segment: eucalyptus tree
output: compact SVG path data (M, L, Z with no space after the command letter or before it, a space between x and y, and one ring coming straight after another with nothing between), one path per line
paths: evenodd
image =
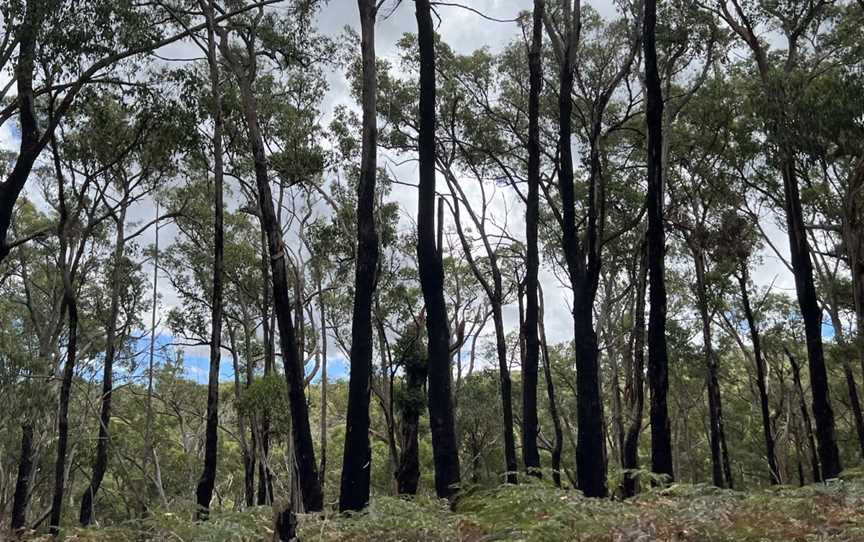
M224 235L224 197L223 182L224 176L223 153L223 122L221 76L217 51L215 14L216 8L214 0L201 0L200 5L207 22L207 39L206 53L209 70L213 127L213 218L214 222L213 267L210 326L211 325L209 370L208 379L207 419L203 470L196 489L196 498L198 509L196 514L199 519L207 519L215 481L217 464L219 389L219 368L222 354L221 350L223 315Z
M607 231L607 180L610 174L603 167L606 140L629 116L628 110L616 117L606 112L614 94L630 72L638 51L641 14L624 12L621 20L606 24L590 7L582 8L581 2L564 1L557 11L551 11L544 19L551 46L559 65L558 188L561 209L556 214L561 230L561 241L567 279L573 291L573 317L577 370L577 407L578 429L577 468L580 488L588 496L601 497L606 495L606 453L603 435L603 404L601 395L599 349L594 320L594 307L599 281L604 244L620 233ZM581 120L580 132L588 150L588 177L585 189L584 216L577 220L577 205L572 150L573 116ZM585 231L579 232L579 225L585 223Z
M745 6L739 0L711 2L707 7L717 14L751 52L759 88L754 99L758 103L769 144L770 159L782 176L782 200L789 240L791 261L799 304L805 324L814 417L823 475L828 478L835 477L842 469L836 438L834 412L831 403L822 337L822 321L811 256L811 247L807 235L799 183L798 160L800 130L796 126L791 104L806 90L806 80L809 70L805 63L809 54L820 54L818 47L819 23L831 16L830 1L797 1L781 6L774 2L756 2ZM759 38L763 23L779 28L785 41L785 48L772 51L773 47Z
M304 3L294 5L294 17L290 20L269 14L246 19L228 28L216 27L220 38L220 49L227 66L239 89L239 103L247 133L249 150L253 156L259 217L266 234L274 300L274 309L278 326L284 370L292 416L293 447L303 507L306 511L318 511L324 506L313 444L305 393L304 365L293 317L288 282L288 256L274 205L270 183L270 168L259 116L256 84L259 72L260 51L261 41L268 39L277 43L263 43L264 47L270 46L282 52L286 61L292 61L294 55L313 55L319 52L317 37L309 24L317 6ZM279 528L285 527L288 516L280 514Z
M426 320L428 359L428 401L435 467L435 488L439 498L453 499L460 483L460 471L451 388L450 333L447 324L447 309L444 299L442 256L444 247L436 246L435 222L436 98L436 62L435 39L430 0L415 0L416 16L418 27L417 41L420 63L418 138L419 172L417 234L417 256L421 286L426 307Z
M545 12L545 0L535 0L533 5L531 35L529 54L529 80L528 173L528 184L526 200L526 274L525 278L526 302L524 329L526 348L525 363L523 367L523 462L527 470L540 468L539 456L536 452L538 426L537 417L537 375L540 356L540 340L538 332L539 308L539 281L538 276L540 264L538 239L539 201L541 166L540 133L540 97L542 89L543 71L542 65L543 19ZM560 473L555 472L556 485L560 485ZM553 465L555 471L559 466Z
M377 61L375 53L375 24L380 0L358 0L361 26L362 84L361 96L363 123L361 168L357 192L357 247L355 259L355 274L350 363L349 397L339 507L341 511L362 509L368 501L370 488L371 454L369 439L369 410L373 347L372 307L375 290L379 248L374 216L375 200L375 179L377 167Z
M666 340L666 316L665 257L663 153L663 111L664 107L660 76L658 70L656 40L657 0L644 0L643 29L642 33L646 95L647 153L647 204L648 226L647 237L649 289L648 354L648 380L651 398L650 417L651 429L651 470L674 479L671 432L668 410L669 361Z
M9 1L4 3L4 40L0 49L0 63L15 73L16 99L0 110L0 125L17 115L21 133L19 150L12 167L0 183L0 261L7 257L10 249L22 239L11 241L7 239L15 205L42 153L50 144L60 124L73 109L81 92L89 85L96 83L125 85L130 75L124 60L152 53L158 49L184 39L207 27L206 22L177 29L164 22L172 18L173 12L160 3L142 4L131 1L98 0L82 6L78 2L66 0ZM220 22L276 1L260 0L219 14L215 19ZM2 90L3 96L11 89L9 84ZM50 106L50 115L45 115Z
M136 269L128 253L128 245L149 228L149 223L127 232L127 216L131 207L151 195L159 184L176 173L174 154L185 145L185 116L171 103L162 102L145 92L139 98L140 104L125 105L117 96L95 96L84 104L91 118L74 140L69 142L70 150L80 161L90 163L101 175L111 178L110 192L102 196L117 201L106 211L114 225L115 235L109 284L109 308L105 323L105 338L99 432L90 483L81 498L79 520L84 526L92 523L96 495L108 467L113 387L113 368L118 352L129 339L130 325L135 322L135 316L127 313L121 326L121 313L131 310L122 303L132 285L130 267Z

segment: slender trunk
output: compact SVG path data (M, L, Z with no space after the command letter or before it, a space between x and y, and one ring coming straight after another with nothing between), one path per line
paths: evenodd
M852 414L859 446L859 452L864 458L864 415L862 415L862 409L852 368L846 349L847 344L846 339L837 309L837 304L833 301L830 305L826 304L831 319L834 332L834 337L837 344L842 350L839 354L841 364L843 371L849 397L849 403Z
M642 244L638 270L634 309L632 337L632 364L627 375L627 384L625 388L625 401L629 409L629 422L624 438L622 456L622 465L625 470L623 482L623 493L625 497L631 497L636 494L638 481L633 471L639 468L639 437L641 432L644 403L644 375L645 311L645 298L647 283L647 240Z
M240 445L244 473L243 488L243 499L246 506L251 506L254 491L254 454L246 438L246 414L236 411L237 420L238 438ZM229 339L233 373L235 405L239 405L241 398L240 363L234 328L229 324L227 328L227 334ZM249 353L249 331L247 324L244 328L245 353Z
M843 231L844 246L846 248L853 286L853 294L856 316L857 331L856 336L856 345L862 372L862 378L864 378L864 158L859 158L848 182L846 193L844 198Z
M254 412L246 418L238 412L238 424L241 435L241 442L243 446L244 476L244 497L246 506L251 507L255 505L255 473L257 461L257 443L256 416ZM253 383L255 366L252 345L252 338L253 332L249 325L250 320L244 320L243 330L244 334L244 355L246 362L246 375L245 390L249 390ZM241 420L248 421L250 438L248 445L242 436L245 432L245 423L241 424ZM242 399L238 381L235 390L235 396L238 403Z
M144 441L144 467L146 472L152 457L155 461L156 455L152 440L153 412L152 404L153 392L156 332L156 315L158 303L158 277L159 255L159 204L157 200L156 209L153 281L153 297L151 311L151 321L148 363L146 413ZM167 501L161 481L158 462L154 461L156 469L157 490L161 498L161 503L167 507Z
M742 304L748 325L753 350L757 373L757 386L759 394L760 406L766 449L766 453L769 469L771 484L775 485L780 483L780 475L777 462L774 437L770 417L767 384L766 365L762 351L760 334L756 324L749 298L748 289L748 270L746 261L741 263L741 273L738 277L742 300Z
M711 461L712 465L712 478L714 485L721 488L731 484L731 480L727 478L727 461L724 460L725 438L723 425L721 396L718 375L717 359L714 351L707 295L705 254L701 247L696 244L692 239L687 239L694 262L696 273L696 292L697 302L702 328L703 350L705 356L706 372L706 387L708 395Z
M542 290L538 282L538 323L539 338L541 350L550 416L552 420L555 437L551 453L552 459L552 471L553 481L556 487L561 487L561 462L564 436L556 398L544 322L544 310Z
M262 329L264 345L264 377L268 378L272 374L275 364L273 321L275 314L270 311L269 301L272 295L267 249L267 240L265 228L262 221L261 228L261 267L263 284L262 305ZM269 504L272 500L273 493L272 482L272 475L269 465L270 419L270 410L265 404L261 415L259 447L258 473L259 477L257 497L258 506Z
M512 385L508 363L506 336L504 328L502 303L504 298L502 277L495 250L488 240L483 219L479 218L468 204L464 194L456 182L449 182L454 193L453 214L458 235L467 261L474 276L480 284L490 302L496 340L496 350L499 373L499 391L501 395L504 439L505 479L507 483L517 483L517 471L512 402ZM472 246L465 234L462 226L460 208L460 196L464 202L473 222L480 234L486 252L489 271L480 267L472 253ZM533 373L534 402L533 411L536 418L536 364ZM539 454L533 473L539 474ZM520 316L521 314L521 285L520 287ZM487 277L491 273L492 283ZM527 372L523 368L523 376ZM525 331L523 326L520 331ZM536 429L536 419L534 423Z
M539 308L538 294L539 252L538 243L540 164L540 130L539 126L540 104L540 95L542 88L542 28L545 5L545 0L534 0L531 46L529 52L529 78L530 82L529 99L528 156L528 192L526 206L526 233L527 247L525 284L527 297L524 329L526 349L525 361L522 372L523 388L522 406L523 410L522 436L523 450L523 461L526 471L540 476L540 462L537 440L539 430L537 396L538 366L540 357L540 344L538 332ZM560 474L558 474L556 484L560 486Z
M65 364L62 375L57 421L58 437L54 484L49 524L49 531L55 537L59 534L65 488L69 422L68 412L77 354L78 313L76 294L73 285L73 274L69 243L71 234L68 230L70 222L65 190L65 179L61 169L56 138L52 137L55 173L58 183L59 225L58 223L60 269L62 277L63 293L62 305L66 310L68 318L68 332Z
M121 289L123 285L122 262L125 246L125 223L128 195L125 189L116 226L116 233L112 279L110 310L106 330L106 348L104 360L100 420L96 454L90 484L82 496L79 516L79 520L82 526L89 526L93 521L94 501L108 466L109 429L110 425L113 384L113 366L117 345L117 328Z
M58 438L54 485L50 517L49 530L53 536L59 535L64 495L69 426L68 413L72 382L76 363L78 320L77 303L69 275L68 266L64 263L64 302L66 306L68 317L68 333L66 359L63 370L59 400L58 419L57 423L58 431ZM65 249L61 249L61 256L65 259ZM66 233L61 234L65 237Z
M500 391L502 398L502 410L503 418L502 423L504 435L504 445L506 473L505 479L507 483L515 484L517 480L516 474L518 467L516 458L512 404L512 386L507 359L506 335L504 330L503 315L500 297L496 297L492 302L493 318L496 337L496 349L499 368L499 377ZM503 297L500 286L500 277L496 290Z
M800 410L811 454L811 465L814 483L823 481L823 471L821 467L818 451L810 416L806 405L806 401L800 375L800 367L788 348L783 348L792 368L794 384L796 388L800 403Z
M328 429L327 418L327 393L328 389L327 358L327 327L325 315L325 305L323 297L323 291L320 278L318 279L318 294L321 328L321 379L320 383L321 389L320 435L320 481L323 494L326 477L327 443L327 433Z
M453 499L458 491L460 472L451 389L448 317L444 296L442 247L435 244L435 164L436 88L434 30L429 0L415 0L420 60L419 140L418 232L417 250L420 280L427 313L426 323L428 339L428 405L432 438L436 494L441 498Z
M649 314L648 335L648 375L651 403L650 407L652 472L668 475L670 480L674 479L671 433L667 402L668 386L668 356L666 338L665 238L663 218L664 188L662 155L663 149L663 100L657 62L656 41L657 0L644 0L643 33L646 94L646 110L648 141L647 176L648 180L647 199L648 231Z
M842 470L842 466L836 441L834 415L831 403L827 372L825 364L822 336L822 309L819 305L815 284L809 244L807 240L798 183L794 168L794 153L785 149L782 173L791 260L800 310L804 321L812 398L812 408L823 478L828 479L837 477Z
M30 490L30 480L33 468L33 439L34 429L32 423L27 423L22 425L22 435L18 469L12 511L10 528L14 535L26 528L26 513Z
M221 358L222 305L224 254L223 199L223 176L222 133L223 127L221 86L218 60L216 50L215 6L212 0L201 0L207 19L208 58L213 106L214 131L213 135L214 159L214 240L213 285L211 301L211 330L204 460L203 471L196 487L197 519L207 520L216 477L218 442L219 370Z
M272 198L265 147L258 120L256 100L248 73L236 70L241 93L241 101L253 157L261 220L266 233L274 299L274 306L278 327L292 423L292 439L297 466L297 471L304 509L308 512L320 511L324 505L315 457L304 387L304 364L297 346L291 308L287 271L286 253ZM245 60L254 64L250 72L255 73L254 58Z
M362 32L361 46L362 56L362 103L363 115L361 168L357 198L357 245L355 263L355 279L350 358L350 372L345 440L339 504L340 511L361 510L368 503L370 490L371 452L369 434L370 419L369 408L371 388L373 345L372 306L375 287L378 256L378 242L374 213L377 158L377 129L376 110L377 78L374 31L376 15L376 0L358 0Z

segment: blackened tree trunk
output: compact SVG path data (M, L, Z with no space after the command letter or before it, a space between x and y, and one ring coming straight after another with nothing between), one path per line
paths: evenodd
M556 487L561 487L561 464L564 438L561 420L557 403L551 365L545 331L543 297L542 289L538 283L538 331L543 363L550 417L553 423L554 437L553 447L551 452L553 481Z
M573 290L573 307L574 341L577 369L577 422L578 426L576 460L579 488L588 497L605 497L607 493L606 478L606 455L603 420L603 407L600 392L599 350L593 319L593 306L599 281L602 219L603 196L598 197L600 178L598 149L592 144L597 140L592 136L591 161L587 208L587 229L584 243L580 240L576 224L573 161L571 144L572 132L572 94L574 82L574 64L581 26L581 3L577 0L574 6L567 0L561 13L565 28L563 39L550 27L549 32L559 56L560 68L558 149L559 153L558 185L562 208L561 219L563 248L568 276ZM596 136L598 125L594 123L591 128Z
M667 400L668 386L668 356L666 338L665 238L663 216L664 199L663 158L663 100L657 63L656 38L657 0L644 0L643 36L646 94L647 144L647 189L649 301L648 348L648 375L651 403L650 407L652 471L674 479L671 434Z
M718 367L717 358L714 351L706 280L706 260L704 251L698 240L685 233L694 262L696 274L695 292L702 328L703 351L705 356L706 376L706 388L708 393L710 446L712 469L712 480L714 485L721 488L731 486L731 473L727 467L729 461L724 459L725 435L722 414L722 405L718 374Z
M59 400L58 423L58 441L54 477L54 486L49 524L49 530L54 536L59 535L65 486L66 461L67 457L69 424L68 411L77 353L77 335L78 323L77 302L72 291L71 279L68 284L65 302L68 316L68 325L69 335L67 341L67 353L62 378Z
M266 232L262 222L261 229L261 267L263 287L262 305L261 310L263 340L264 344L264 378L270 377L275 367L274 334L272 323L275 315L270 311L270 301L272 294ZM269 504L272 500L273 493L272 482L272 475L269 465L270 419L269 409L265 406L261 415L259 434L256 453L258 453L258 481L257 502L259 506Z
M834 415L831 404L822 338L822 309L819 304L815 284L809 244L807 239L797 178L795 173L794 156L791 151L786 151L782 171L787 224L790 244L790 254L799 305L804 322L807 347L813 410L822 476L826 479L834 478L838 476L842 468L836 441Z
M754 354L757 374L757 387L759 394L760 406L765 444L771 484L775 485L780 483L780 478L775 449L775 444L770 415L767 382L766 365L761 346L761 337L750 302L748 290L748 270L746 261L740 265L740 272L737 276L741 293L742 304L747 322Z
M843 470L836 441L834 414L831 403L822 337L822 309L819 304L814 278L811 254L804 217L796 168L797 134L788 109L788 94L797 91L787 87L787 82L792 80L790 72L798 66L798 40L805 36L806 25L817 17L829 4L825 2L808 3L802 12L796 16L797 27L787 33L788 45L788 58L783 62L784 77L777 78L772 72L771 59L763 44L754 33L755 26L737 0L733 0L730 10L725 1L720 3L720 15L753 52L764 95L771 105L766 122L770 138L776 150L775 160L779 165L783 186L783 198L790 249L790 257L800 311L804 322L812 398L813 415L823 476L827 479L835 477Z
M538 292L539 255L538 242L540 165L540 129L539 125L540 95L542 88L542 24L545 8L545 0L534 0L532 27L532 38L529 54L529 109L528 146L528 190L526 206L526 232L527 248L525 285L527 297L524 329L526 349L525 361L522 373L523 396L522 400L523 412L522 434L523 452L523 461L526 471L539 476L540 462L537 440L539 429L537 399L538 368L540 353L540 344L538 332L539 309ZM547 376L547 388L551 380ZM561 485L559 473L557 485Z
M30 483L30 479L33 468L33 445L34 429L32 423L27 423L22 426L22 436L19 462L14 495L10 527L13 534L18 533L26 527L26 512L29 499Z
M66 348L66 357L61 382L57 423L58 435L54 477L54 485L48 530L55 536L59 535L64 495L69 426L68 411L77 353L78 313L77 300L74 289L69 250L69 235L68 226L70 222L69 211L66 201L64 177L60 169L57 144L53 141L55 166L58 182L59 222L58 229L60 244L59 256L63 287L63 299L62 304L68 314L68 332Z
M260 217L267 239L274 302L273 306L277 322L292 423L292 438L298 478L304 510L308 512L320 511L323 507L323 499L315 457L305 393L304 364L296 340L291 308L286 260L287 256L273 202L265 146L258 119L257 103L252 86L257 69L254 54L241 60L229 50L226 37L223 33L221 44L222 53L231 66L240 88L242 107L254 162Z
M104 360L99 433L97 443L97 447L90 484L82 496L79 519L82 526L90 525L93 521L94 501L108 466L109 429L110 425L113 385L113 367L117 346L117 328L121 290L124 279L122 262L125 248L125 223L128 198L128 192L125 188L116 224L115 248L113 258L114 268L112 274L111 298L108 321L106 327L106 348Z
M622 449L622 466L625 470L623 481L623 497L631 497L636 494L638 480L632 471L639 468L639 437L641 432L644 403L644 374L645 318L645 300L647 285L647 238L641 248L638 268L636 276L636 286L631 344L631 359L626 378L624 401L629 413L629 423L626 429Z
M15 76L19 114L20 142L19 152L13 168L9 173L5 181L0 182L0 263L8 255L7 234L10 227L15 203L25 184L40 153L48 142L40 134L35 109L35 99L33 83L37 36L45 10L50 9L47 2L42 6L39 1L30 0L26 2L22 23L17 30L18 46L18 60L15 69Z
M325 314L325 305L323 295L323 290L320 277L318 278L318 298L320 319L321 363L321 378L320 382L321 392L320 433L320 465L319 469L320 475L320 481L323 495L326 476L327 452L327 433L328 429L327 418L328 367L327 354L327 326Z
M796 360L788 348L784 347L784 351L790 363L792 370L793 380L799 399L800 412L806 433L811 454L811 466L814 482L820 482L823 480L817 447L811 420L806 404L806 399L801 381L800 371L800 367Z
M455 498L460 481L460 470L451 391L451 383L448 320L443 288L443 263L441 257L442 246L435 247L435 162L436 88L434 30L429 0L415 0L420 60L419 138L418 235L417 247L420 281L427 314L426 323L428 339L428 403L432 438L436 493L439 498Z
M397 485L397 492L401 494L416 495L420 476L419 453L419 418L424 407L424 389L427 377L427 353L424 349L421 339L421 331L417 328L413 338L405 347L401 355L404 372L404 392L397 403L401 416L401 434L402 444L398 467L395 474Z
M219 373L221 355L223 270L224 264L223 189L223 172L222 139L223 121L222 117L220 75L216 47L215 8L212 0L201 0L207 19L208 59L213 106L212 114L214 123L213 141L214 161L214 238L213 287L211 301L211 331L204 460L203 471L196 487L197 517L202 520L207 519L216 477L218 441Z
M498 262L498 257L486 233L484 221L473 210L455 177L448 177L448 182L454 195L453 214L457 231L465 256L474 276L483 289L490 303L496 339L496 351L499 369L499 387L502 403L502 427L504 435L504 454L506 473L505 478L508 483L517 483L517 470L512 403L512 385L509 371L507 349L503 318L503 309L504 295L502 274ZM472 252L472 247L463 229L460 210L460 198L464 203L473 222L479 233L487 255L487 263L492 276L492 282L488 281L487 270L479 265ZM535 408L534 414L536 419L536 376L537 366L534 370ZM535 468L539 468L539 457L538 464Z
M345 442L339 504L340 511L361 510L368 502L370 490L371 452L369 434L370 417L369 412L373 349L372 306L378 257L378 242L374 214L377 159L377 127L376 110L377 78L374 29L377 9L375 0L358 0L362 33L361 41L362 63L362 103L363 115L361 168L358 189L357 214L357 247L355 261L355 278L349 384Z

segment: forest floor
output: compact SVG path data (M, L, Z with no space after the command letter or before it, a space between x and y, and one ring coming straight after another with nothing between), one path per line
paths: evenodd
M484 541L559 541L624 542L675 541L690 542L755 541L864 541L864 471L857 471L827 484L798 487L784 486L750 492L723 490L704 485L678 484L650 491L625 502L582 498L577 492L559 490L539 482L472 492L462 497L453 512L440 501L423 497L412 500L389 497L374 498L365 512L349 517L333 514L300 516L298 535L301 541L343 542ZM161 513L133 523L84 530L69 528L64 539L89 542L162 541L247 541L270 540L273 534L270 508L258 508L243 512L217 513L205 524L188 521L186 513ZM35 536L29 540L50 540Z

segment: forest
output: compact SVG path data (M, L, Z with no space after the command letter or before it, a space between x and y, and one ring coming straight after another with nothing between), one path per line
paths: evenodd
M781 541L864 541L864 5L859 0L0 0L0 540L153 541Z

